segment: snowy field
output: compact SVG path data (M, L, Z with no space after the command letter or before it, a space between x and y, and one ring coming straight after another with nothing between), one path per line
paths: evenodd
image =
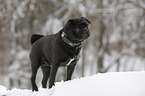
M38 92L32 92L31 90L23 89L19 89L15 88L11 90L7 90L4 86L0 86L0 96L145 96L145 71L141 71L139 72L115 72L105 73L103 74L99 73L99 74L83 78L73 79L75 80L64 82L57 82L53 88L48 90L49 89L44 89L40 87Z

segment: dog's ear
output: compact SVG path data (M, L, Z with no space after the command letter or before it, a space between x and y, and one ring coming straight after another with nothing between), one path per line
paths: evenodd
M69 19L71 20L68 20L64 27L64 30L67 35L67 32L73 29L71 28L74 28L75 24L75 23L74 19Z
M87 19L85 17L81 17L81 19L87 21L89 25L90 24L92 23Z
M72 24L70 25L74 25L75 22L74 19L70 19L70 21L69 19L67 23Z
M66 28L67 27L73 27L75 24L75 20L73 19L69 19L71 20L68 20L64 27Z

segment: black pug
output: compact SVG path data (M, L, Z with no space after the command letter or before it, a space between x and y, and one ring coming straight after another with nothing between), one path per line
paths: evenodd
M68 20L69 21L65 24L64 28L57 33L55 34L45 36L41 35L33 34L31 38L31 43L32 47L31 49L30 56L32 71L31 81L32 85L32 90L38 91L38 88L35 82L37 70L41 66L43 73L42 87L44 88L48 87L46 86L48 79L49 75L50 75L49 84L49 88L50 88L54 85L56 73L57 73L58 68L62 66L67 67L67 76L66 80L71 80L72 75L76 64L79 59L79 54L81 50L83 41L89 37L90 35L89 26L91 22L85 18L83 17L79 18L76 18Z

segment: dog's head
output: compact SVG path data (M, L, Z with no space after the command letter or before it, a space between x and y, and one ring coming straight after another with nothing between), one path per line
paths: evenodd
M90 36L90 33L89 28L88 28L91 23L90 21L83 17L79 18L76 18L68 20L69 21L65 24L64 29L64 31L67 36L68 39L73 42L76 43L82 42Z

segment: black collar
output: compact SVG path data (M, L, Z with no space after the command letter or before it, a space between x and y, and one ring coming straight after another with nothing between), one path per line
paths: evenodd
M67 35L63 32L62 31L61 37L64 42L72 47L78 46L82 44L80 43L74 43L70 41L67 37Z

